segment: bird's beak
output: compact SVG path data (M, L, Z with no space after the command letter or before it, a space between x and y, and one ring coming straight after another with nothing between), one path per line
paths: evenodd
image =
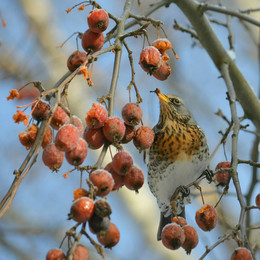
M161 91L157 88L154 92L156 93L160 101L169 102L169 98L165 95L161 93Z

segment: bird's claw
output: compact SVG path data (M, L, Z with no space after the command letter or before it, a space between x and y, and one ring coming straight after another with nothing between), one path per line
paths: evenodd
M213 180L214 174L212 170L208 169L207 169L203 171L202 175L206 175L205 176L209 183L211 183Z

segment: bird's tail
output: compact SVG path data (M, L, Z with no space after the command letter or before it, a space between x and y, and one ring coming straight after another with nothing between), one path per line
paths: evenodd
M161 211L160 220L160 221L157 234L157 240L159 241L161 240L161 236L163 228L168 224L171 223L174 216L172 215L168 215L170 216L165 217L163 213ZM185 207L183 207L181 213L177 215L177 216L185 218Z

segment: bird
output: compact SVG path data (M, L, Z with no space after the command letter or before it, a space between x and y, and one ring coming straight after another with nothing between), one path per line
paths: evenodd
M174 95L163 94L158 88L154 91L150 91L156 93L158 97L160 105L160 113L158 122L153 129L155 136L154 141L149 150L148 173L147 179L149 187L152 193L156 198L161 213L157 236L157 241L161 240L161 235L163 227L172 221L173 216L181 216L185 217L185 197L189 191L184 187L195 181L205 172L209 172L209 151L207 139L202 129L200 128L182 99Z

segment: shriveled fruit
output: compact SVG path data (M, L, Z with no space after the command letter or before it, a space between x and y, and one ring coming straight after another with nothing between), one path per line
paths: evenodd
M162 54L164 54L166 50L168 50L172 48L172 46L169 40L165 38L160 38L156 40L152 43L152 47L153 46Z
M78 130L74 125L70 124L65 124L67 125L63 125L58 131L55 138L55 144L58 149L62 151L67 152L73 150L76 146L79 140L79 134Z
M79 188L73 191L73 193L74 197L73 202L82 197L88 197L90 193L90 192L83 188Z
M163 59L161 66L151 74L157 79L162 81L167 80L171 73L171 68Z
M64 158L64 152L60 151L55 145L56 144L48 144L44 149L42 155L42 159L45 165L49 167L51 170L56 171L60 168L63 162Z
M107 13L104 9L93 9L89 14L87 18L89 27L91 31L98 33L100 33L106 30L109 24L109 17Z
M107 217L111 215L112 211L112 210L109 204L106 200L102 199L95 201L95 214L101 218Z
M125 176L130 170L133 165L133 159L131 155L127 152L125 151L121 151L117 153L116 153L112 160L112 166L114 170L115 170L117 174Z
M145 150L143 149L148 149L152 144L154 140L155 135L152 129L148 127L144 126L142 126L137 129L135 136L133 140L133 142L136 148L140 151Z
M106 121L102 130L105 137L108 141L112 143L116 143L120 142L123 138L125 133L125 126L122 120L118 117L109 117Z
M19 133L19 135L18 136L21 143L21 144L25 146L27 150L29 150L35 141L37 135L38 129L37 125L35 124L31 124L33 125L29 125L27 129L23 132Z
M106 165L105 170L106 170L111 173L112 176L114 180L114 185L112 191L117 190L123 186L124 186L124 176L122 175L117 174L114 170L112 166L112 162L110 162L110 163Z
M78 143L77 143L75 148L65 153L66 160L72 165L73 165L77 166L82 164L87 156L88 153L87 144L82 138L79 138Z
M61 249L57 248L56 248L49 250L46 256L46 260L65 260L66 258L65 254L64 253Z
M101 105L97 103L94 103L91 108L87 113L87 117L85 119L86 123L89 128L93 128L95 129L103 127L108 116L107 115L107 110Z
M204 231L210 231L215 228L215 227L217 223L217 215L216 211L214 207L208 204L203 206L196 212L195 220L199 227Z
M175 217L172 219L172 223L175 223L181 226L182 227L188 224L187 223L187 222L185 218L181 217L177 216L179 217Z
M88 260L89 258L89 256L88 251L86 247L80 244L78 245L77 246L73 254L73 260Z
M87 54L84 52L83 52L76 50L70 55L67 61L67 66L69 70L69 71L73 72L87 60L88 58ZM77 73L81 74L82 72L80 71Z
M120 233L118 229L115 224L110 222L110 224L109 228L106 232L102 232L97 235L97 238L100 243L106 248L111 248L116 245L119 241L120 237Z
M84 131L84 132L83 136L87 143L88 143L88 147L93 150L98 149L103 146L106 140L102 130L102 128L94 129L87 127L86 127Z
M96 234L102 231L106 231L108 230L110 225L110 221L109 217L104 217L102 218L98 216L94 213L90 219L89 222L89 226L91 231Z
M142 118L142 111L141 107L137 104L133 103L127 103L122 109L121 113L124 120L127 125L135 126L139 124Z
M97 187L97 190L96 195L101 197L105 196L111 192L114 185L114 181L110 173L107 171L103 169L98 169L92 172L91 173L89 178L93 185Z
M58 130L62 125L67 124L70 122L70 119L66 112L59 106L58 105L57 109L56 109L50 124L53 129Z
M82 197L78 199L72 204L69 215L69 219L72 219L79 223L82 223L87 221L90 219L94 212L94 201L87 197Z
M50 114L51 107L50 106L47 102L40 100L32 105L32 111L33 109L32 116L33 118L38 121L41 121L48 118Z
M51 127L48 127L44 135L44 137L42 143L42 147L45 148L48 144L52 143L52 131Z
M175 223L172 223L168 224L163 228L161 236L162 238L162 242L165 247L172 250L175 250L181 247L183 244L185 240L185 235L183 230L180 226Z
M162 59L161 61L161 56L160 52L156 48L152 46L147 46L149 47L144 48L141 53L140 55L140 59L139 63L143 70L151 75L154 71L158 69L161 65Z
M219 184L223 186L227 184L228 182L229 176L229 172L227 171L222 171L224 172L217 173L215 176L216 180ZM230 164L231 165L229 161L225 161L218 163L215 169L215 171L219 170L220 169L230 168Z
M199 238L197 232L194 227L193 227L189 225L185 225L187 226L183 226L183 230L185 235L185 240L182 246L185 250L187 254L190 254L192 249L194 249L197 245L199 241Z
M135 166L133 166L130 170L128 174L125 176L124 181L125 185L128 189L133 190L136 192L143 186L144 182L144 175L142 171L139 167Z
M86 30L82 37L82 42L81 40L82 46L82 48L88 53L92 53L101 50L104 44L104 33L95 33L89 29L87 30Z
M232 254L231 259L232 260L252 260L252 256L250 252L247 248L240 247L236 249L235 250Z

